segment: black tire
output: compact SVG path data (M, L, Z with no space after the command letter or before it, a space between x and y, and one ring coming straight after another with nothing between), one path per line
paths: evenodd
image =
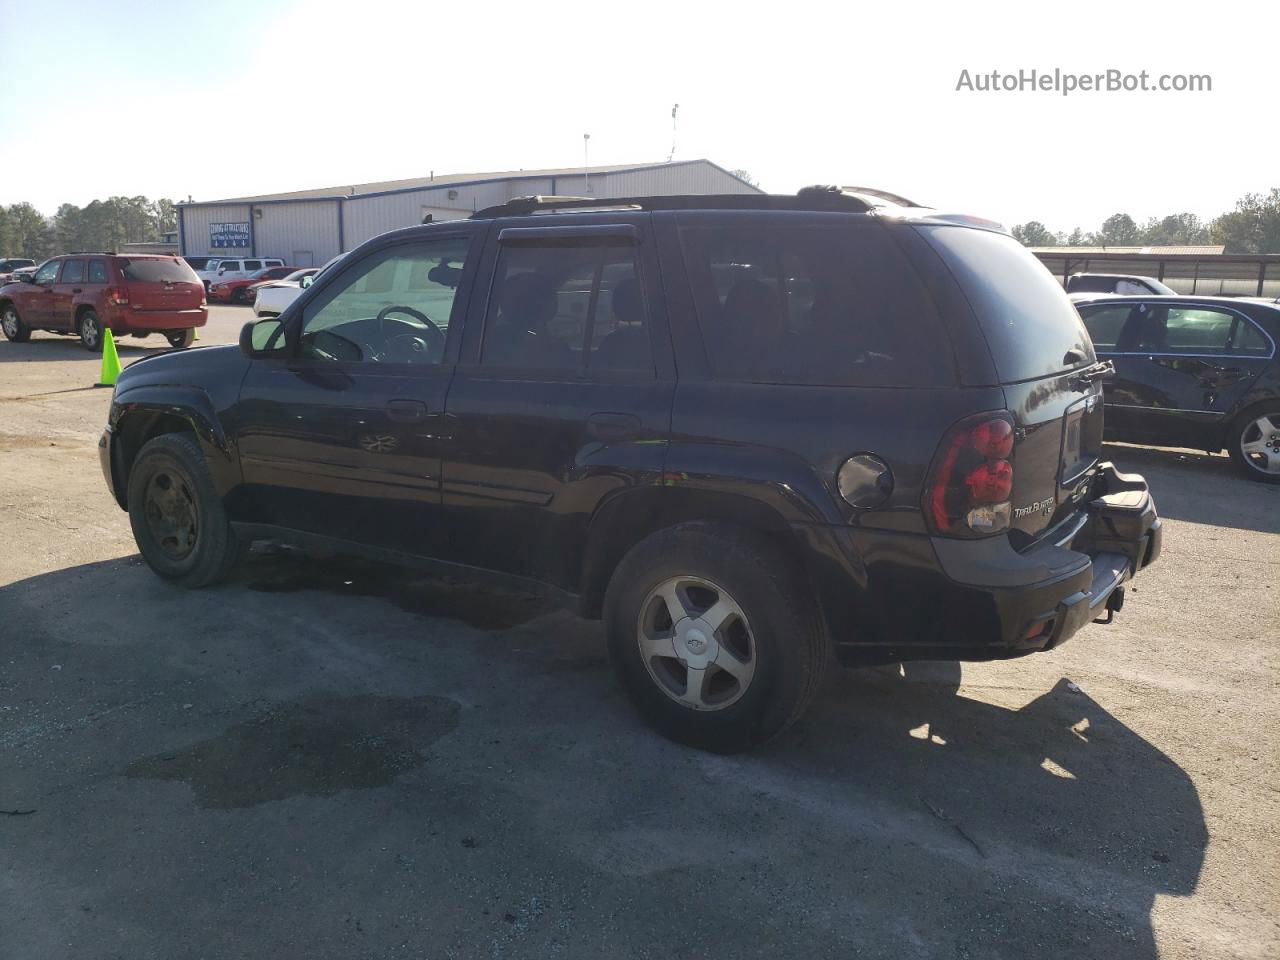
M12 342L21 343L29 341L32 331L22 320L15 306L8 304L0 312L0 326L6 338Z
M232 294L232 304L243 305L247 302L247 295L244 287L237 287Z
M184 349L189 347L195 342L195 331L193 327L188 329L171 331L166 332L165 336L171 346L176 349Z
M208 467L196 440L190 434L174 433L154 437L141 448L128 477L128 511L135 540L144 559L157 575L192 589L210 585L225 577L246 551L231 529L222 501L215 491Z
M820 686L831 655L822 621L807 583L783 552L752 531L724 525L696 523L678 526L653 534L627 553L611 578L603 606L610 660L621 685L643 717L665 737L691 746L725 754L747 749L779 735L802 715ZM753 671L748 684L733 696L738 680L730 677L724 706L693 707L679 701L668 682L659 677L670 675L688 691L687 666L683 660L647 658L641 651L642 618L654 603L666 604L651 593L661 585L679 577L703 582L728 595L741 613L742 627L749 638L749 658ZM708 691L720 680L718 665L713 663ZM717 632L718 649L728 641ZM674 615L670 631L676 636Z
M1227 437L1228 452L1241 473L1248 478L1257 482L1280 484L1280 470L1274 469L1270 471L1259 465L1244 452L1243 445L1249 442L1262 443L1273 451L1271 461L1274 465L1280 455L1280 403L1253 407L1241 413L1232 424ZM1266 418L1270 420L1271 430L1260 427L1258 421Z
M77 333L83 346L91 352L96 353L102 353L104 340L103 331L103 326L100 319L94 310L88 309L83 312L77 320Z

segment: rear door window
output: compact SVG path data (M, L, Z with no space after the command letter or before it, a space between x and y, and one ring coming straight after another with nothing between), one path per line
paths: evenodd
M61 279L61 283L79 283L83 282L84 276L84 261L80 260L69 260L64 263Z
M108 282L105 262L101 260L93 260L89 261L87 278L89 283L104 283Z
M754 220L722 226L685 226L680 233L704 344L713 375L721 379L778 383L887 386L933 386L954 383L955 373L949 341L936 309L913 268L882 224L846 225L771 223Z
M648 320L634 244L622 242L613 244L571 239L549 243L502 244L486 318L481 363L486 366L543 371L576 372L587 375L596 372L654 373L648 330Z
M1125 304L1092 309L1082 312L1085 325L1096 350L1103 351L1113 351L1119 343L1124 326L1134 308L1130 302Z
M1094 363L1095 357L1084 323L1056 279L1032 253L1007 234L959 226L928 225L916 227L940 255L960 285L979 322L1001 381L1009 383L1038 378Z
M262 269L262 261L258 260L245 260L243 268L244 271L256 271Z

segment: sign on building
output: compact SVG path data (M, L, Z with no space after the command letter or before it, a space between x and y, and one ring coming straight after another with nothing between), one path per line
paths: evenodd
M210 223L210 245L211 249L228 248L248 248L250 244L249 222L240 223Z

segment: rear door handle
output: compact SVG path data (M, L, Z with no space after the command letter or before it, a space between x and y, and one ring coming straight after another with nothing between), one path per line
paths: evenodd
M598 412L588 416L587 427L589 435L596 439L603 440L614 440L623 439L638 433L641 427L641 421L638 416L624 413Z
M411 422L423 419L427 413L427 405L422 401L406 399L394 399L387 402L385 409L389 419L400 422Z

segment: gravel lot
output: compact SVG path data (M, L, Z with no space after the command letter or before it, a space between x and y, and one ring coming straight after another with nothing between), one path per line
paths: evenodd
M29 345L0 344L0 957L7 959L237 957L858 957L1259 958L1280 956L1280 769L1277 648L1280 636L1280 491L1235 478L1226 458L1114 445L1111 458L1148 476L1167 524L1163 560L1139 580L1115 626L1089 628L1059 651L1003 664L965 665L958 694L941 682L946 670L905 680L892 670L839 673L801 726L762 752L734 759L704 755L657 740L633 715L606 668L599 627L530 601L360 563L257 554L233 582L194 594L163 584L139 562L125 517L106 493L95 453L110 391L92 389L98 363L74 341L38 333ZM233 342L248 310L218 306L200 344ZM167 345L157 338L124 342L123 362Z

